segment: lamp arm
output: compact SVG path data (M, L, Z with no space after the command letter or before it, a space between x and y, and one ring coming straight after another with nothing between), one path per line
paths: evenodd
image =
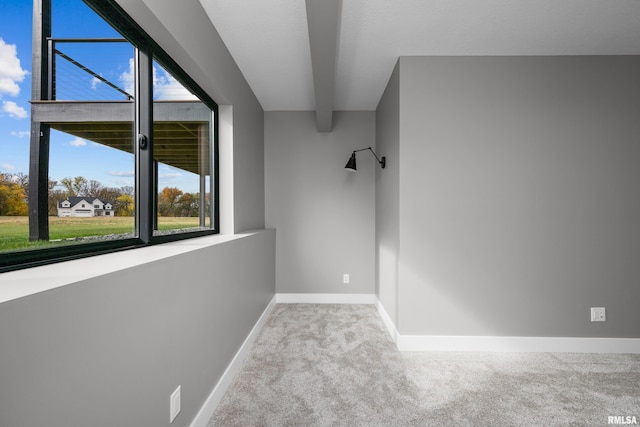
M378 163L382 165L383 163L383 162L376 154L371 148L372 147L368 147L368 148L374 156L378 162Z
M385 168L385 156L384 158L383 156L381 160L372 149L371 147L361 149L355 150L354 149L353 153L357 153L356 152L369 150L374 156L378 162L382 167L383 168Z

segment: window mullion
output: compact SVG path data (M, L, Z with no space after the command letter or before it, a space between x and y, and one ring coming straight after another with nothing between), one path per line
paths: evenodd
M210 166L212 172L210 175L210 185L211 191L209 203L209 216L210 214L212 228L214 228L218 233L220 229L219 216L219 199L218 182L219 178L218 161L218 122L219 118L217 108L212 111L212 119L210 123L210 134L212 139L210 149L211 154L209 158Z
M135 52L136 78L136 109L135 123L137 139L136 144L136 160L137 164L136 175L136 192L137 196L136 211L136 225L139 238L146 243L150 242L153 234L154 224L153 218L154 214L155 196L153 192L154 184L153 137L153 108L152 89L153 85L152 72L152 56L144 50L137 48Z

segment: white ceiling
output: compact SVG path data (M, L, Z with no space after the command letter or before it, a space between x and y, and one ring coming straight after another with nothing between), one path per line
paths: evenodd
M398 56L461 55L640 55L640 0L343 0L336 78L335 110L375 110ZM305 0L200 0L203 6L265 110L314 110L315 104Z

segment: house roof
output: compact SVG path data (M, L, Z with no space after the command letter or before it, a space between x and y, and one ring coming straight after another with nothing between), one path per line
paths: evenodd
M58 203L58 208L62 208L62 203L66 200L70 202L71 207L72 207L83 201L84 201L89 204L93 205L93 202L97 200L101 202L104 205L109 204L113 205L113 203L109 201L105 201L98 198L90 197L77 197L71 196L73 197L67 197L69 198L63 200L59 200Z

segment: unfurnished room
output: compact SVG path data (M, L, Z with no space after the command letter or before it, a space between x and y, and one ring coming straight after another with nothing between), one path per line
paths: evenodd
M640 2L636 0L181 0L0 0L0 427L437 426L603 426L640 424Z

